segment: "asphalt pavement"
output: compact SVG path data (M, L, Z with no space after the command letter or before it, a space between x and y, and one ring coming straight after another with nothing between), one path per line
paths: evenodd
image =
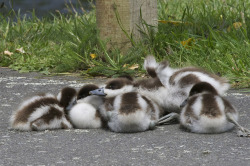
M50 92L56 94L65 86L70 86L78 89L86 83L91 83L100 84L107 80L99 77L90 79L82 77L72 76L55 76L51 77L36 73L21 73L5 68L0 68L0 162L0 166L25 165L68 165L66 166L84 165L88 166L93 165L142 165L187 166L246 166L250 165L250 137L237 137L236 129L222 134L196 134L186 132L180 129L178 124L172 125L166 125L158 127L154 130L139 133L127 134L116 133L101 129L80 129L62 130L40 131L25 132L10 130L8 122L11 114L24 99L33 94L40 92ZM239 123L245 127L250 128L250 89L246 90L231 90L224 96L238 109L240 116Z

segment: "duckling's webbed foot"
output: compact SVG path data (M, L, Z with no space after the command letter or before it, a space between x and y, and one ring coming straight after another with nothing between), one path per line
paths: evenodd
M161 124L159 125L164 124L173 124L173 122L176 122L174 121L179 120L179 114L177 113L170 113L162 117L158 120L158 124Z
M237 132L237 136L242 137L250 137L250 130L241 126L234 118L230 113L227 113L226 115L229 121L237 126L239 130Z
M41 119L36 119L35 121L31 122L31 126L30 124L32 130L37 131L40 129L40 125L41 127L44 123L45 122Z
M237 136L242 137L250 137L250 131L247 129L241 126L242 127L237 128L239 129L237 132Z

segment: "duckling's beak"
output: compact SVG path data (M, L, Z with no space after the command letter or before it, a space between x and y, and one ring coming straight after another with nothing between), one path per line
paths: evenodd
M182 108L187 104L188 100L187 98L186 100L184 100L180 106L180 108Z
M106 96L107 94L104 93L104 88L98 88L100 89L93 90L89 92L89 94L94 95L102 96Z
M66 107L66 111L70 111L72 107L76 104L77 104L77 102L75 98L73 101L69 103L70 104Z

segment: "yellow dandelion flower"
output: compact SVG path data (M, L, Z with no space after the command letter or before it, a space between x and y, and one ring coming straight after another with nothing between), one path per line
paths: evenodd
M236 22L231 25L233 26L229 26L227 29L227 32L230 32L231 30L231 28L233 28L237 30L241 28L243 24L240 22Z
M91 58L94 59L98 56L95 54L90 54Z
M233 22L233 26L237 31L241 26L242 28L242 23L240 22L235 22L234 24Z
M184 41L181 41L181 44L186 48L190 48L188 47L192 46L192 44L195 40L192 38L190 38Z

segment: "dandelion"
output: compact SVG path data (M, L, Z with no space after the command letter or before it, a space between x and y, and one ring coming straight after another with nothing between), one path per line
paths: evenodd
M241 26L242 28L242 23L240 22L235 22L234 24L233 22L233 26L237 31Z
M194 39L192 38L190 38L184 41L181 41L181 44L186 48L188 48L193 45L192 44L194 41Z
M94 59L98 56L95 54L90 54L91 58Z
M232 27L237 30L241 28L242 27L242 23L240 22L236 22L231 25L233 26L229 26L227 29L228 33L229 32L231 31L231 27Z

